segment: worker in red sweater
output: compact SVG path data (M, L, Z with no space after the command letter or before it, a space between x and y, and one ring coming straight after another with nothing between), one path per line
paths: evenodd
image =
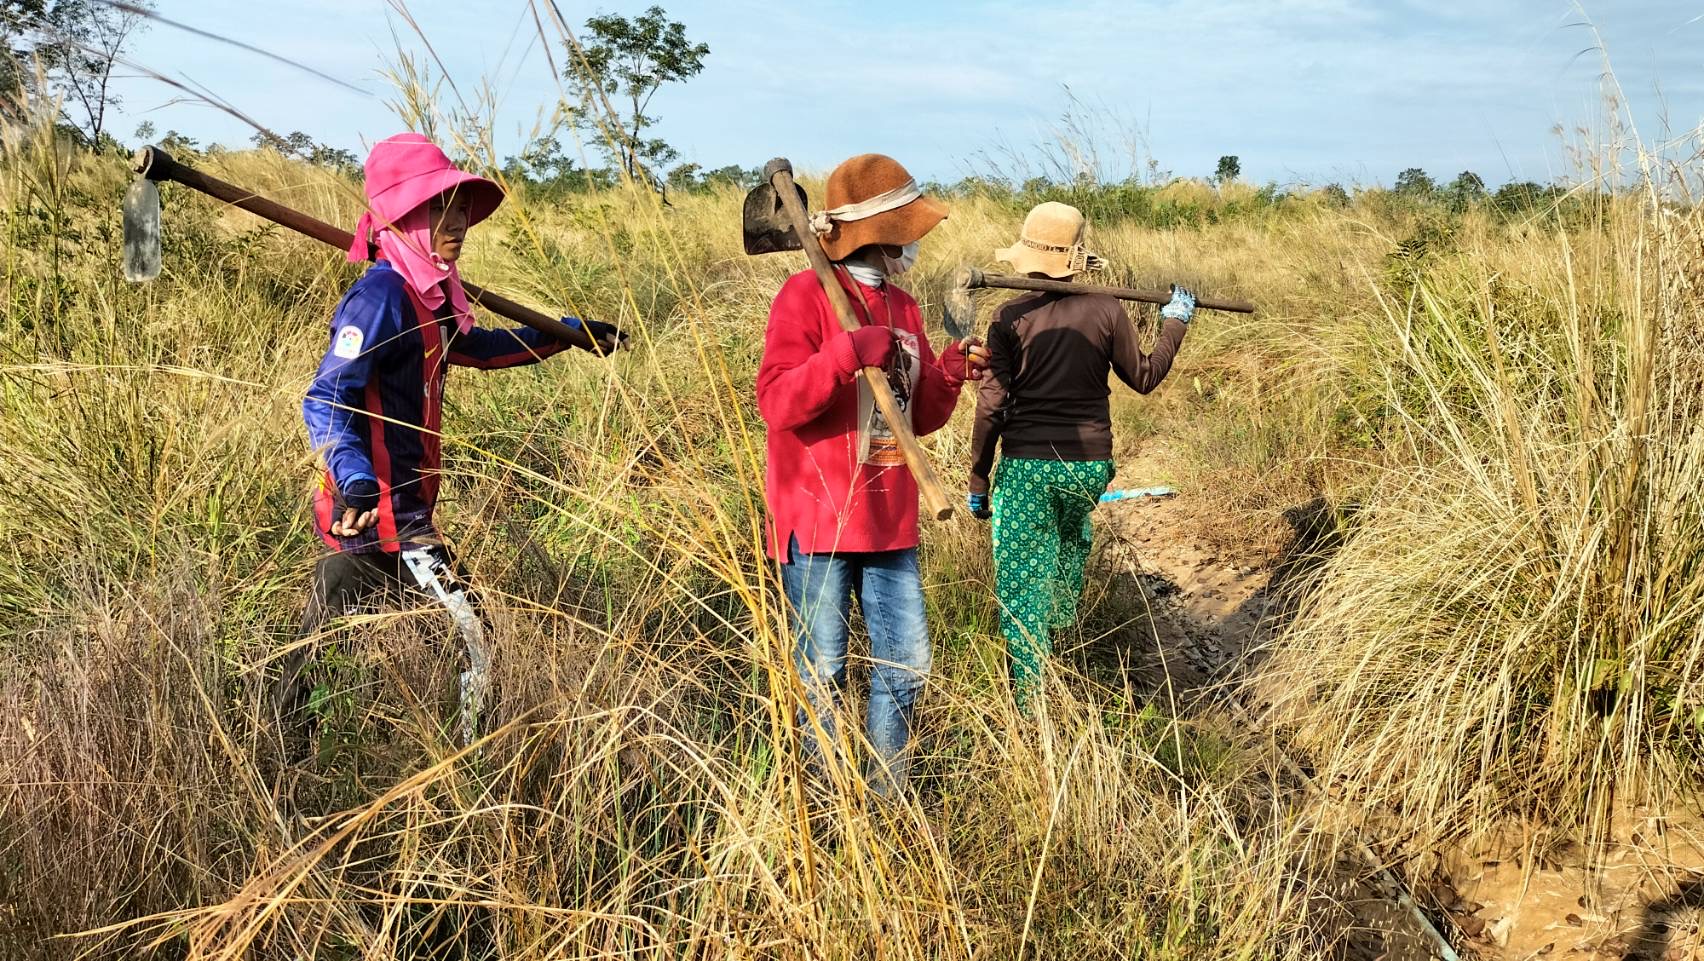
M866 767L866 781L877 795L894 796L908 780L913 707L932 663L918 563L918 488L860 370L866 366L883 369L914 434L927 435L949 421L964 381L980 379L988 353L974 337L952 344L937 358L927 340L917 302L890 279L915 263L918 241L948 215L944 205L923 195L903 166L887 156L868 154L848 159L831 173L825 190L829 209L814 215L812 224L862 327L843 331L815 274L808 270L789 277L772 304L756 388L760 412L768 426L766 487L768 554L778 562L795 638L794 661L807 699L798 716L807 759L819 773L839 756L838 711L846 676L851 600L856 595L870 638L870 687L865 732L873 755Z

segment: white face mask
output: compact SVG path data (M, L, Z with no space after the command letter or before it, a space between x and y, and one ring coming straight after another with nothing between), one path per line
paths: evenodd
M900 255L897 259L889 257L883 252L883 266L888 276L893 276L904 273L912 268L918 259L919 247L918 240L902 246Z
M875 262L851 259L842 262L854 280L868 287L880 287L886 278L906 272L914 266L918 257L919 243L915 241L902 247L900 255L896 258L888 256L883 248L875 248ZM864 257L872 257L867 252Z

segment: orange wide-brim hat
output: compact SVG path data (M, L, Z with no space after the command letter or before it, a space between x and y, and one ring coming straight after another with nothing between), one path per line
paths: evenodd
M913 177L893 158L879 154L862 154L844 161L831 172L826 185L826 210L813 214L812 227L830 260L843 260L861 247L874 244L904 246L920 239L947 217L947 208L940 202L922 194Z

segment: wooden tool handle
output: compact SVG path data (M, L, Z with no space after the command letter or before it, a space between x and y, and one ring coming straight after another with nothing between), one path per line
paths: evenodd
M1121 299L1159 304L1169 303L1171 297L1171 290L1148 290L1085 284L1049 279L993 275L984 275L978 268L967 268L960 274L960 286L968 288L996 288L1081 294L1105 294ZM1197 296L1196 308L1242 313L1255 313L1255 305L1246 301L1222 300Z
M816 236L809 228L808 216L796 192L791 163L782 157L769 161L764 170L765 177L774 189L800 240L812 267L843 329L849 332L858 330L860 325L853 312L850 302ZM952 516L953 508L926 455L911 429L909 420L900 410L883 371L874 367L866 367L861 370L871 390L876 404L893 434L917 483L926 506L936 520L947 520Z
M346 252L355 240L352 233L181 164L158 147L144 146L133 157L133 170L150 180L175 182L225 202ZM471 300L488 310L574 346L602 352L587 332L466 281L462 285Z

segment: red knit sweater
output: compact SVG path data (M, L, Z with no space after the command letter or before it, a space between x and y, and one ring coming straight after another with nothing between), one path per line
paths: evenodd
M870 552L914 548L918 543L918 488L904 465L880 467L858 461L858 386L854 352L813 272L792 275L773 301L756 388L760 413L768 425L766 487L768 556L779 559L793 536L804 553ZM963 382L944 373L924 334L920 310L911 296L890 282L879 288L864 287L838 273L862 322L890 326L900 335L894 361L915 350L910 376L890 377L890 382L911 390L908 398L900 396L902 406L910 406L913 431L921 437L943 426L952 414Z

